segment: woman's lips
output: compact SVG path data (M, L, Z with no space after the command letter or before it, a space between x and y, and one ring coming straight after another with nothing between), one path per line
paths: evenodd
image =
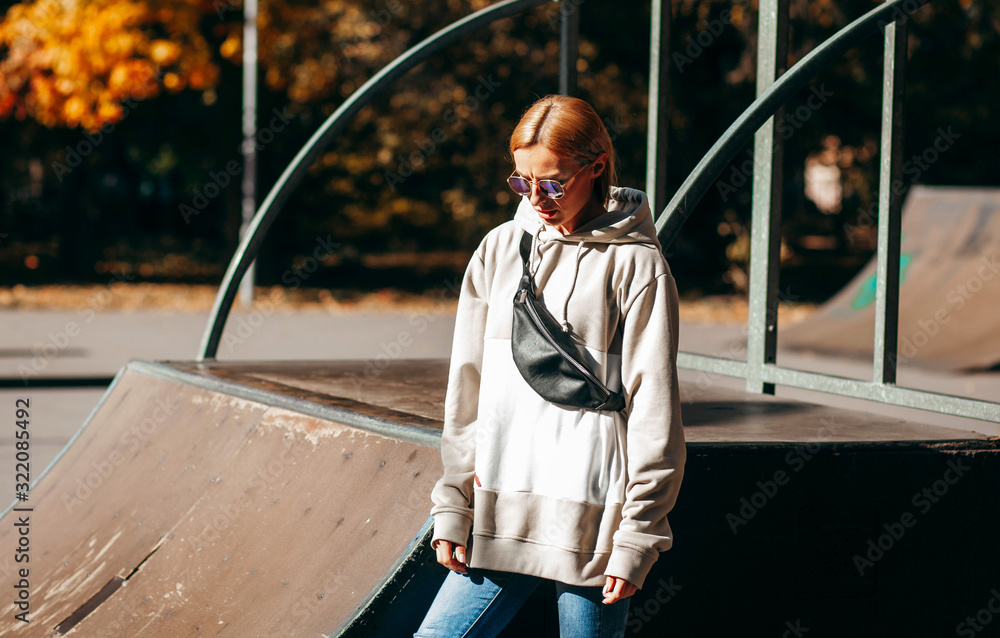
M543 217L552 217L556 213L557 209L535 209L538 214Z

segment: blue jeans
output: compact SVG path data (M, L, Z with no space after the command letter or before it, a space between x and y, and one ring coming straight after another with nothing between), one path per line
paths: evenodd
M467 576L450 570L414 638L493 638L499 634L543 580L536 576L480 569L470 569ZM560 638L622 638L624 634L630 599L626 598L610 605L602 604L602 587L582 587L556 582Z

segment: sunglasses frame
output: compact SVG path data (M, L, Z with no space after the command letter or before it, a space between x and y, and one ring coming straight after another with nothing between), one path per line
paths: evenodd
M529 196L531 192L531 186L525 194L516 189L511 181L515 177L526 182L530 185L534 185L538 186L544 196L549 199L557 200L562 198L565 194L567 185L581 173L586 168L595 162L590 162L583 166L571 177L561 182L557 180L552 179L532 180L519 174L516 169L507 179L507 183L513 192L522 197ZM549 183L558 186L560 192L554 195L549 194L542 186L542 183Z

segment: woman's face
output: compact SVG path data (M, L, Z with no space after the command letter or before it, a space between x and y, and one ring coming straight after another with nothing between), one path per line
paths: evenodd
M517 149L513 153L515 171L520 175L533 181L529 198L531 205L544 223L554 226L564 234L568 234L605 211L604 206L593 198L593 182L604 171L606 160L604 154L583 169L571 159L559 155L538 144ZM552 179L563 183L565 195L558 199L551 199L545 196L536 182L543 179Z

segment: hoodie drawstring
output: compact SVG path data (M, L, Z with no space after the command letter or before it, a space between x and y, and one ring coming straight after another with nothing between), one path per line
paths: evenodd
M564 332L569 332L570 328L567 313L569 300L575 289L575 285L577 281L579 269L579 265L582 254L582 249L584 244L584 240L580 240L577 246L574 273L573 279L563 307L563 317L562 326Z
M562 328L563 332L570 332L570 327L568 320L568 306L569 300L575 290L579 272L579 266L582 255L582 250L585 242L582 238L578 243L576 252L573 279L563 307L562 320ZM541 242L540 235L543 229L541 225L536 230L529 257L529 272L534 279L537 273L537 266L533 267L536 252L540 252L540 246Z
M532 267L536 251L540 252L540 246L541 242L540 235L543 230L540 224L536 230L531 249L529 253L529 272L533 279L537 273L537 266Z

